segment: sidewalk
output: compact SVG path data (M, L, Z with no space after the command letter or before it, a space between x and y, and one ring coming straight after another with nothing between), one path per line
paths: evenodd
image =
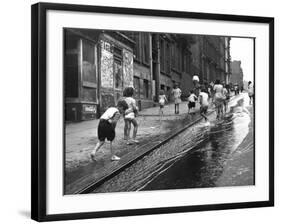
M97 137L97 128L99 120L97 119L95 120L85 121L77 123L72 123L66 124L66 128L65 132L66 138L66 169L71 169L79 166L84 165L90 161L89 154L94 147L98 140ZM169 130L171 125L170 122L165 122L168 120L177 120L182 119L187 116L187 108L186 103L181 103L180 108L180 114L174 114L174 104L165 105L164 110L164 114L161 124L159 118L159 107L154 107L143 110L139 112L137 119L139 126L137 138L141 139L147 135L162 134ZM114 142L114 146L119 141L123 139L124 127L124 120L121 118L116 127L116 138ZM197 105L197 110L199 110L199 105ZM102 151L102 147L98 154ZM161 125L161 131L159 128Z
M161 121L159 119L159 107L154 107L142 110L137 118L139 126L137 137L139 144L129 145L129 147L123 139L124 135L124 121L122 118L118 123L116 129L116 137L113 145L115 153L121 158L121 160L112 162L110 159L111 156L108 142L99 150L96 156L97 161L93 162L90 157L90 153L93 149L98 140L97 135L97 128L99 120L95 120L66 124L66 128L65 133L66 137L65 142L65 179L64 181L66 186L65 191L66 194L76 192L76 190L93 181L110 174L111 170L113 170L128 163L157 145L170 135L175 133L175 129L176 131L201 118L200 114L190 115L187 114L188 109L187 102L182 102L180 105L179 114L174 114L174 104L165 105L164 110L164 115ZM196 106L196 111L200 110L198 102Z

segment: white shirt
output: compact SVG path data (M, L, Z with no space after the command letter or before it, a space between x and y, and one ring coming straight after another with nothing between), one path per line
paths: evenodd
M213 88L216 94L217 93L222 93L223 87L221 84L215 84Z
M196 98L197 98L193 92L188 98L188 101L191 102L195 102Z
M215 99L218 98L223 98L223 86L220 84L215 84L213 88L215 92Z
M165 95L159 95L159 102L162 106L163 105L165 104L165 100L167 100Z
M130 97L126 97L125 100L128 105L128 109L130 109L133 111L125 115L125 119L126 118L134 119L135 117L134 109L137 109L136 104L136 100L134 98Z
M180 98L181 94L181 90L178 88L174 89L173 88L172 92L175 99L178 98Z
M101 119L108 120L112 119L115 115L120 115L119 111L118 109L114 107L111 107L107 109L100 118Z
M204 106L208 106L209 105L208 100L208 94L204 92L200 92L199 97L201 97L201 105Z

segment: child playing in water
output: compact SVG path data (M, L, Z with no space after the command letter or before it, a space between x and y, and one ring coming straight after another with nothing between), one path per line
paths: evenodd
M125 88L123 95L125 97L124 99L128 105L128 111L126 111L124 118L125 123L124 130L124 138L127 142L128 145L133 143L137 143L139 142L136 138L138 128L138 124L136 118L137 112L138 114L138 109L136 105L136 101L133 97L134 93L134 88L132 87L129 87ZM132 139L130 140L131 123L134 126Z
M165 95L163 90L160 90L159 97L159 107L160 105L159 112L160 120L162 119L163 115L163 109L166 101L167 103L168 101Z
M100 120L98 126L98 137L99 141L96 145L94 149L91 153L91 157L93 161L95 160L95 156L97 152L105 142L105 138L106 139L111 142L110 143L110 147L111 155L112 155L111 160L114 161L120 160L119 156L114 155L113 150L112 143L115 137L115 128L117 123L122 113L123 115L128 108L127 102L126 104L125 100L121 100L117 102L117 107L111 107L106 110L100 118Z
M207 123L208 121L208 119L206 115L208 110L209 102L208 103L209 98L207 90L203 89L202 89L199 95L200 109L200 115L204 118Z
M192 91L191 89L190 94L188 98L188 115L192 109L195 109L196 102L194 101L197 101L197 96L195 95L193 89Z

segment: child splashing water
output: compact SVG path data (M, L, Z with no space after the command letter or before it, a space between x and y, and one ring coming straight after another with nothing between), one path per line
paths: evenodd
M125 114L124 119L125 123L124 130L124 138L127 142L127 144L139 143L139 142L136 138L138 128L138 124L136 118L138 111L138 109L136 105L136 101L133 97L134 93L134 88L132 87L126 87L123 93L124 99L128 105L128 109ZM132 139L130 139L131 123L134 126Z
M190 94L188 98L188 114L190 114L190 112L193 108L194 111L196 105L197 97L194 93L193 89L192 91L191 89ZM194 112L193 113L194 115Z
M209 103L209 98L208 91L206 89L202 89L202 90L199 95L200 109L200 115L205 119L206 125L210 125L210 122L208 121L207 114Z
M94 149L91 153L91 158L94 162L95 156L97 152L102 146L105 142L105 138L106 139L111 142L110 143L110 147L111 155L112 155L111 160L116 161L121 159L113 153L113 150L112 143L115 137L115 128L117 123L120 118L121 114L124 114L128 107L127 103L123 100L117 102L117 107L112 107L108 108L100 118L100 120L98 126L98 138L99 140Z

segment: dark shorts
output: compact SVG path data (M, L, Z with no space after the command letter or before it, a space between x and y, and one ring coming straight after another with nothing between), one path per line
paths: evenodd
M109 141L113 141L115 137L115 130L112 124L110 123L106 120L101 119L98 126L98 139L101 141L105 141L106 138Z
M161 104L159 105L161 109L165 107L163 106L165 105Z
M208 106L201 106L200 109L200 113L206 114L208 109Z
M191 108L195 108L195 102L189 102L188 104L188 108L191 109Z

